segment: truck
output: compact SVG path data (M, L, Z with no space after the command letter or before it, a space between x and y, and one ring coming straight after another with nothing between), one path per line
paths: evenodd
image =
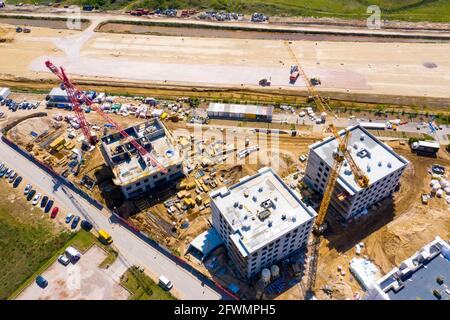
M162 275L159 279L159 286L166 290L170 290L173 286L173 284L169 279Z
M68 256L70 260L75 262L79 260L81 257L81 253L73 247L71 246L70 246L66 248L65 252L67 256Z
M104 244L108 245L112 243L113 241L111 236L105 230L101 229L98 232L99 236L98 237L99 241L103 243Z
M148 9L138 8L138 9L131 11L130 14L136 16L140 16L149 15L150 11Z
M290 82L293 83L298 79L299 75L299 70L297 65L292 65L290 71Z
M425 155L436 156L436 155L440 148L440 146L437 142L425 141L416 141L418 142L413 142L411 145L411 150L416 153L420 155Z
M271 86L271 82L270 78L269 80L266 78L264 78L259 81L259 85L264 87L269 86Z
M83 4L83 11L93 11L95 7L94 6L89 4L85 4L84 6Z

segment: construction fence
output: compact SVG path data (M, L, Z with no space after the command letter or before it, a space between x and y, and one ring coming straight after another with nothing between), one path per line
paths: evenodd
M203 274L192 266L187 263L184 259L174 254L168 249L152 239L145 233L131 224L125 219L114 212L111 212L112 216L116 217L120 224L136 235L168 258L199 279L206 285L217 288L221 291L225 298L239 300L239 298L227 289L222 286L218 283L208 278ZM55 172L51 167L37 159L6 137L3 134L1 137L2 141L43 170L81 196L87 201L101 211L103 209L103 205L101 204L71 182L66 179Z

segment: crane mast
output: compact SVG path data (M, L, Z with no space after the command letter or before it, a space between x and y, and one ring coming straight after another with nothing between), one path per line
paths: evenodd
M342 136L331 122L328 127L338 143L337 149L333 154L334 162L324 192L323 197L316 219L313 233L315 236L312 241L311 248L311 258L308 272L307 273L307 294L311 295L314 291L318 263L318 259L321 240L321 236L326 228L325 220L340 171L345 161L347 161L358 185L362 188L366 188L369 184L369 180L365 173L359 168L348 149L349 140L350 136L350 132L346 130ZM328 112L336 116L331 108L321 96L317 92L297 58L289 43L286 40L285 44L291 57L297 65L300 74L307 87L308 91L320 112Z
M127 141L133 145L142 157L146 159L152 166L156 167L165 174L169 171L135 139L128 134L121 126L102 110L95 105L94 102L81 91L72 84L62 67L58 68L50 61L46 61L45 64L49 70L61 80L63 87L64 87L73 106L73 110L75 113L79 122L86 140L92 145L96 142L91 135L88 123L86 119L80 104L80 100L90 107L116 128Z

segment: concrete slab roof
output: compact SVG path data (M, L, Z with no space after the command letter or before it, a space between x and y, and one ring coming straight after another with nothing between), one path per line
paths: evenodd
M350 131L350 136L348 148L355 161L361 170L365 172L368 176L370 185L374 184L375 182L405 166L409 163L405 158L395 153L393 149L379 140L360 125L350 127L346 129ZM314 151L328 166L332 167L334 162L333 153L337 150L338 142L333 136L324 140L311 145L310 149ZM337 181L351 194L361 191L361 187L357 184L347 162L345 161ZM338 133L343 137L346 131L343 130Z
M118 185L128 185L145 177L160 172L159 168L148 163L121 134L117 132L102 138L103 147L111 160L121 154L128 156L114 164L112 169L115 176L114 182ZM125 129L129 136L135 139L140 139L141 145L143 140L149 144L147 150L162 166L167 167L179 162L182 160L179 150L173 144L165 128L159 120L155 119L151 119L142 123Z
M236 184L228 188L221 188L210 193L212 201L221 212L235 233L231 237L244 257L301 225L311 220L316 216L316 212L301 201L300 195L288 187L272 169L267 167L259 170L257 174L243 178Z

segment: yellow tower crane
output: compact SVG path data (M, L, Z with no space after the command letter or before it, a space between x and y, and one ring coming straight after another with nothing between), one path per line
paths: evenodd
M340 171L345 160L347 161L351 169L356 182L362 188L366 188L369 184L369 180L366 174L359 168L348 149L349 140L350 136L350 132L346 130L344 135L340 134L332 123L328 124L329 129L338 142L337 150L333 153L334 163L324 191L323 197L316 220L313 233L314 237L311 250L311 257L307 281L307 294L311 295L314 291L315 282L317 270L318 256L322 234L326 227L325 220ZM300 74L308 89L310 95L320 112L330 112L335 118L336 116L331 108L315 89L298 60L288 41L284 42L292 59L297 65Z

